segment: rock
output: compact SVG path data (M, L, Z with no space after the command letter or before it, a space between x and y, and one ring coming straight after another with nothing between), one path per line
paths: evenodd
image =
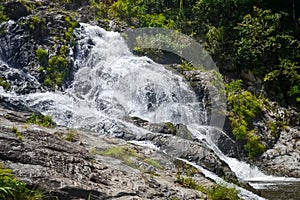
M34 15L28 14L14 20L17 21L9 21L1 24L0 29L5 31L0 32L0 57L6 64L1 64L1 71L8 81L12 87L9 89L14 91L18 94L26 94L39 91L45 91L46 89L43 85L45 77L45 69L43 72L41 69L45 63L40 63L35 51L40 48L46 50L49 56L58 55L64 56L68 61L70 69L73 65L72 61L71 54L62 55L61 50L63 48L69 48L71 52L73 50L75 38L71 42L70 35L68 39L66 34L69 30L71 21L66 20L68 15L68 14L59 10L49 11L47 7L49 1L44 2L31 2L32 6L37 6ZM72 79L72 74L65 81L63 87L68 84L68 81ZM13 1L6 4L12 4L23 5L22 3ZM50 90L54 88L46 88Z
M299 140L300 136L300 129L290 128L288 132L284 131L281 133L279 138L274 147L266 151L256 163L260 167L266 171L266 172L276 176L281 176L296 177L300 178L300 144Z
M156 150L130 144L123 140L109 137L90 132L77 131L80 142L73 143L65 140L64 136L68 134L68 129L61 127L51 129L25 123L17 118L7 117L8 116L17 116L26 118L30 113L19 112L0 109L0 162L7 167L12 169L17 178L24 181L31 187L38 187L42 189L45 196L74 200L81 199L166 199L174 198L179 199L203 199L207 196L198 191L185 188L179 185L175 185L177 169L173 161L173 158ZM122 157L117 158L100 155L93 153L99 151L104 151L111 148L124 148L136 152L126 161ZM197 174L197 182L204 185L213 183L200 174ZM18 138L11 128L14 126L22 136L22 139ZM151 164L151 159L156 162L160 164ZM150 175L152 172L160 176Z
M11 1L13 2L9 2L5 3L4 8L5 6L4 12L9 18L16 21L22 17L27 16L31 13L27 6L23 3L18 1Z
M226 155L230 157L238 157L240 156L237 143L232 139L225 133L218 129L214 128L211 128L209 132L210 137L214 144Z
M220 177L224 176L228 178L235 178L235 175L231 171L228 165L219 159L211 149L207 147L207 141L192 141L186 140L173 136L168 135L152 134L150 133L141 138L143 140L149 140L151 141L162 150L168 154L176 158L177 157L186 159L192 162L194 162L208 170L213 172L220 176Z

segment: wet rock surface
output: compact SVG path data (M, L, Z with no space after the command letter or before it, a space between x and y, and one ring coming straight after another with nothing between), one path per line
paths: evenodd
M175 184L178 167L174 163L174 159L158 150L134 145L120 139L103 136L95 133L79 131L74 142L68 142L65 138L69 130L62 127L51 129L24 123L31 113L18 112L0 109L0 161L7 167L12 169L18 178L25 181L29 186L42 188L50 197L62 199L107 199L165 199L175 197L179 199L200 199L206 196L200 192L184 188ZM134 150L138 156L133 156L131 164L125 161L121 158L117 159L109 156L99 155L95 152L117 147L124 147ZM211 185L211 181L198 174L198 181L203 185ZM18 133L22 135L22 139L18 138L13 130L13 126L17 129ZM150 163L147 159L156 160L159 166ZM156 175L150 175L155 172Z

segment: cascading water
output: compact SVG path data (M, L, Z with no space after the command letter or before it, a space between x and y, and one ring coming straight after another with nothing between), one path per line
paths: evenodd
M190 87L184 82L182 77L174 74L146 57L136 57L132 55L122 37L117 33L107 32L100 28L82 24L81 39L79 42L77 59L74 64L77 69L72 85L63 93L48 94L50 93L28 95L26 99L30 106L52 115L57 122L66 126L86 128L88 127L100 131L108 124L120 124L125 117L132 116L136 116L152 122L164 122L168 121L176 123L200 123L202 118L199 107L200 105ZM104 131L117 131L108 129ZM59 105L59 109L55 108Z
M205 140L210 148L224 161L229 165L239 178L244 179L249 179L255 177L267 177L257 169L252 168L248 165L237 160L226 156L222 153L209 137L209 128L202 126L206 117L206 113L201 112L201 107L203 103L198 101L193 91L181 76L177 75L160 65L155 63L146 57L137 57L132 54L120 34L112 32L107 32L99 27L82 24L78 34L79 39L75 63L75 71L73 83L63 92L55 92L37 93L20 96L6 93L2 90L0 90L1 95L25 101L27 105L45 114L51 115L58 124L76 128L83 128L115 136L123 136L126 132L135 134L136 138L148 132L149 132L126 121L128 117L133 116L141 118L154 123L165 122L179 123L187 125L189 129L197 138ZM204 130L207 134L200 134Z

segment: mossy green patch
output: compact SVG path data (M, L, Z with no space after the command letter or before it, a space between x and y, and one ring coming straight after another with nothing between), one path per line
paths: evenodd
M6 81L2 78L0 76L0 86L1 86L6 90L8 90L10 87L10 83Z
M46 115L38 115L32 114L28 120L27 119L27 123L32 124L37 124L41 126L52 128L56 126L56 124L52 119L50 116Z

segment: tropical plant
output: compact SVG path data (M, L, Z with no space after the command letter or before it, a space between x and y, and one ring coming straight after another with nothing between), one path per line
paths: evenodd
M27 188L25 183L16 179L14 175L12 174L12 170L3 167L3 164L0 164L0 199L11 200L41 200L42 198L42 193L38 190L31 190Z

